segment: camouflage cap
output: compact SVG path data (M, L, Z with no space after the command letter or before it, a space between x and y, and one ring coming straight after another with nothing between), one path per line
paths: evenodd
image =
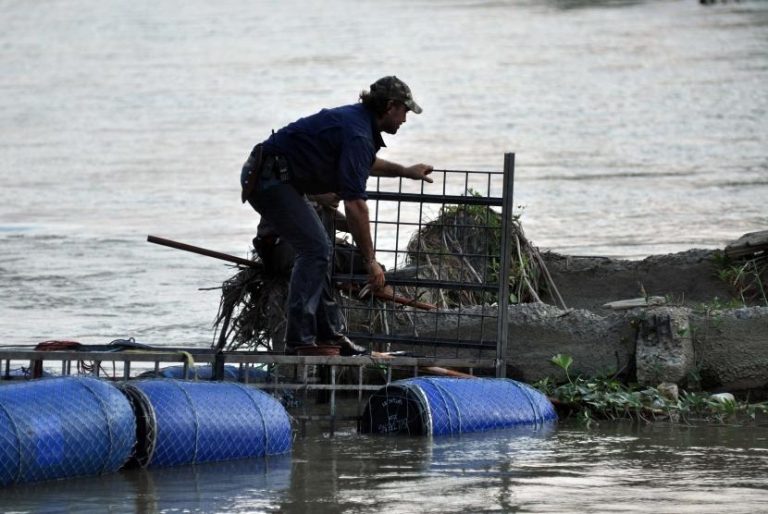
M378 80L370 86L370 93L375 96L383 96L389 99L401 102L410 110L416 114L422 113L422 109L413 99L411 90L405 83L395 76L386 76Z

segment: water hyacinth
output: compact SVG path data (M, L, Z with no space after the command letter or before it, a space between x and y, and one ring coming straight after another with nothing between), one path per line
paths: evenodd
M549 361L565 372L566 382L557 384L550 376L538 381L533 385L547 395L557 408L561 417L575 416L586 424L599 420L631 419L648 422L657 421L670 421L678 423L729 423L744 424L756 422L759 416L768 414L768 401L751 403L747 400L739 400L729 393L716 393L686 391L678 392L677 385L664 383L651 387L623 383L614 376L571 377L568 371L574 360L568 355L558 354Z

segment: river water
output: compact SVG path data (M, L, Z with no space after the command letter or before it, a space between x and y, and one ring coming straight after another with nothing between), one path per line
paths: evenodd
M380 156L405 163L425 161L439 168L501 170L504 152L516 152L515 199L528 237L541 248L566 253L636 258L697 247L718 248L748 232L766 228L768 217L768 3L754 0L705 7L694 1L567 0L457 1L373 1L327 0L313 7L297 1L111 0L58 0L27 2L0 0L0 248L0 325L5 343L22 344L62 337L95 344L126 336L152 344L209 345L218 298L217 286L234 272L221 262L148 244L145 236L153 234L246 257L259 218L239 201L239 168L252 145L283 124L324 107L354 102L359 91L384 74L397 74L409 83L425 113L410 117Z
M356 101L357 93L381 75L396 74L408 82L425 113L411 117L380 155L402 163L427 162L439 168L500 170L504 151L516 152L515 203L529 238L539 247L563 253L637 258L696 247L715 248L768 224L768 2L747 0L704 7L694 0L326 1L311 4L297 1L0 0L0 330L4 344L32 344L53 338L100 344L128 336L152 345L209 346L222 283L234 270L219 262L145 243L149 233L246 257L259 218L239 201L238 170L251 146L275 128L317 109ZM564 427L535 437L495 436L439 441L346 437L300 441L286 470L238 475L212 467L107 478L88 489L85 482L52 484L53 496L35 492L27 500L44 502L32 510L79 510L82 505L140 512L187 510L249 511L267 509L327 511L560 511L753 512L765 510L766 467L764 430L602 427L598 431Z
M65 480L0 490L0 501L5 512L151 513L160 512L416 513L521 512L543 513L601 512L610 513L755 513L768 511L768 428L701 427L605 423L588 429L567 422L555 428L507 430L434 439L423 438L364 436L345 431L332 438L315 435L297 439L292 455L265 460L247 460L159 470L130 470L99 478Z

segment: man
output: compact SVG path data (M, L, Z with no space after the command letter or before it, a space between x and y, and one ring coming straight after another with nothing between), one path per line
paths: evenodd
M257 228L257 235L253 240L254 249L260 258L266 272L273 275L282 275L289 277L292 270L296 254L293 248L280 236L275 227L270 224L266 218L262 216ZM305 199L318 215L330 239L335 240L335 231L348 232L345 217L338 209L340 199L334 192L316 195L306 195Z
M359 103L321 111L292 123L276 132L253 150L241 173L243 196L297 253L289 284L285 348L286 354L295 354L299 349L321 345L340 345L342 355L355 355L367 353L366 349L352 342L342 333L343 327L338 307L332 295L329 268L333 245L315 210L303 199L306 194L336 193L343 201L349 230L358 247L368 271L368 281L374 289L385 285L384 271L375 259L370 229L366 190L368 176L403 177L431 182L432 165L420 164L407 167L375 157L378 150L385 145L380 132L395 134L409 111L419 114L423 110L414 102L409 86L393 75L380 79L370 86L370 91L361 93Z

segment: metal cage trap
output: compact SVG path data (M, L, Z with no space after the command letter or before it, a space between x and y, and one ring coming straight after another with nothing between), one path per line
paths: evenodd
M505 313L509 304L510 243L513 226L513 188L514 154L508 152L505 156L503 171L435 170L430 175L434 183L416 183L406 179L375 178L369 181L368 201L372 236L377 258L386 269L387 287L376 294L364 295L366 276L337 266L331 279L347 293L341 296L342 310L346 318L350 338L360 343L369 343L374 350L421 357L468 358L493 361L497 376L504 377L508 333Z

